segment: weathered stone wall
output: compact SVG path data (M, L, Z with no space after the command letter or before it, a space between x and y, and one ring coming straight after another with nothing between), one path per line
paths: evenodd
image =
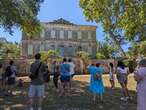
M30 74L30 67L31 63L35 60L31 59L13 59L13 61L14 61L17 68L18 76L26 75ZM75 72L78 74L83 74L83 70L84 68L82 60L78 59L73 59L75 66ZM9 61L12 59L1 59L0 62L0 64L3 64L3 69L5 70L9 63ZM52 66L51 61L49 64L48 62L49 71L51 71L51 64Z
M14 62L16 66L17 70L17 74L20 75L27 75L28 74L30 69L30 65L32 61L33 60L23 59L13 59ZM3 64L3 69L5 70L9 63L9 61L12 59L2 59L1 58L0 63Z
M42 24L43 30L41 34L37 36L35 36L31 39L27 37L23 32L22 37L22 55L28 58L33 58L34 54L35 54L41 51L55 50L60 50L60 55L64 57L75 57L76 52L79 51L85 51L89 53L94 57L95 57L96 53L96 26L77 25L68 22L63 19L58 19L60 20L55 20L55 22L40 23Z
M24 75L28 75L30 72L30 67L31 63L35 60L31 59L13 59L17 68L18 72L19 77L20 76ZM90 66L85 67L84 63L83 62L80 58L73 58L73 61L75 65L75 73L78 74L89 74L88 67ZM89 63L90 61L89 65L92 63L98 63L102 64L102 65L107 73L109 71L108 68L108 63L111 62L112 62L115 66L117 62L114 60L90 60ZM7 66L10 60L11 59L2 59L1 58L0 63L3 64L3 65L4 70ZM52 62L48 63L49 71L51 71L51 67L52 63L50 63Z

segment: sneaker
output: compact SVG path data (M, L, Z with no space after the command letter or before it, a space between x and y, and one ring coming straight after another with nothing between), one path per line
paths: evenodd
M134 98L130 97L126 97L128 101L129 100L132 100Z
M114 90L116 88L113 87L110 89Z
M120 100L125 101L129 100L126 98L128 97L121 97Z

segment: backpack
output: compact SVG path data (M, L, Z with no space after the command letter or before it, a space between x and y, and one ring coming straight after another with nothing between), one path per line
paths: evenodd
M7 66L6 70L5 71L6 77L9 77L13 74L11 70L11 66Z

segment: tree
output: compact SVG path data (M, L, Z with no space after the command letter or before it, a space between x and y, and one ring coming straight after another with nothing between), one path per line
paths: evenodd
M37 17L38 12L40 8L40 4L41 2L42 4L43 0L0 0L0 26L1 26L7 31L11 34L13 33L12 27L20 27L21 30L27 34L27 36L31 36L40 32L41 28L38 20Z
M19 43L15 42L16 43L8 42L5 38L1 38L0 41L0 57L1 59L10 58L20 58L21 54L21 45Z
M146 39L146 30L145 32L146 26L146 18L145 20L146 14L146 5L145 0L103 0L80 0L80 4L81 8L82 8L87 20L94 21L97 23L101 23L103 27L106 34L111 38L121 51L125 57L126 55L124 51L121 46L125 40L131 41L135 41L136 39L141 40Z
M41 59L44 61L49 61L49 60L54 58L59 60L60 59L59 55L59 51L57 50L50 50L46 52L46 51L41 52Z
M115 58L117 55L118 52L119 54L118 49L115 45L109 44L110 43L106 41L104 42L97 41L97 49L96 58L99 59L106 59Z
M141 41L141 43L133 43L131 47L129 49L127 53L126 53L128 58L132 60L136 60L139 55L146 57L146 52L145 54L146 50L146 41Z
M78 51L76 54L76 56L82 59L86 67L88 65L89 63L90 56L89 58L90 54L88 52L82 51Z

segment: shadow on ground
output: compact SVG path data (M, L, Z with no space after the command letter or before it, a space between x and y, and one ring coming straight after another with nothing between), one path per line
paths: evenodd
M103 103L97 101L96 103L93 103L91 99L91 95L88 89L89 83L87 82L75 80L74 82L73 80L71 93L69 96L69 94L65 96L61 97L58 97L58 93L59 94L55 89L52 83L52 82L53 81L49 82L49 87L47 91L46 89L46 96L43 105L43 110L136 110L136 99L135 95L136 95L135 91L130 91L130 93L133 97L133 99L132 101L124 102L120 101L121 93L120 87L113 90L107 87L106 86L106 91L104 95L104 99ZM11 97L0 95L0 110L27 110L27 105L28 101L27 99L28 83L25 83L25 86L22 88L18 88L18 86L15 90L16 95Z

